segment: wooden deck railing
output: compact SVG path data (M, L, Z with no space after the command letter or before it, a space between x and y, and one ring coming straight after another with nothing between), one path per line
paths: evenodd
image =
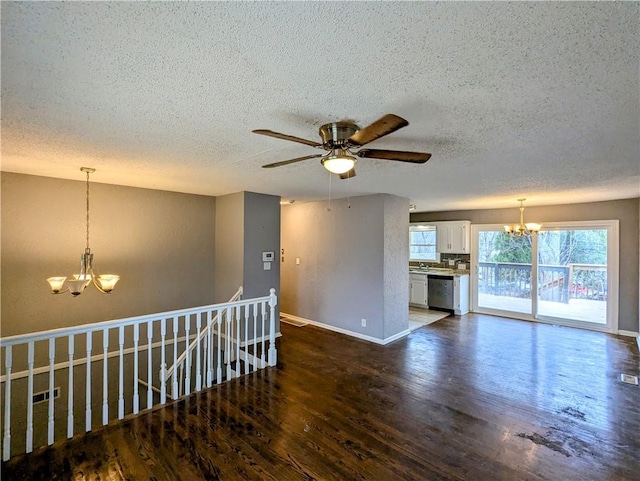
M272 288L268 296L225 303L39 332L0 339L2 366L2 411L4 415L2 430L2 460L21 452L30 452L37 446L53 443L56 438L90 431L97 422L105 423L167 402L167 361L173 359L173 366L179 366L180 351L184 348L183 395L190 394L191 366L195 363L195 378L205 381L195 383L195 391L267 366L274 366L278 360L275 342L275 308L278 300ZM178 378L173 371L171 393L178 394ZM154 392L154 372L160 374L158 393ZM145 377L146 391L141 397L139 377ZM196 340L195 350L190 349L192 340Z
M538 292L540 300L568 303L571 298L598 300L606 300L607 292L607 265L585 264L574 264L563 265L538 265ZM479 262L478 267L478 284L480 292L499 296L521 298L531 298L531 274L532 268L530 264L498 262Z

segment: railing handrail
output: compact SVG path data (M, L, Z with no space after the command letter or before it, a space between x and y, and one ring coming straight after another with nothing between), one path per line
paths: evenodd
M167 379L171 377L178 366L184 362L186 358L188 352L194 351L197 344L198 339L202 340L206 335L209 329L209 325L208 327L203 328L199 334L193 339L189 345L188 349L185 349L182 353L177 359L174 365L171 366L166 372L166 377ZM242 296L243 292L243 288L241 285L234 295L224 304L228 304L236 301ZM212 325L217 322L218 315L216 314L212 320Z
M53 338L99 331L116 327L127 326L135 324L141 324L149 321L177 317L202 313L224 306L225 309L250 304L262 302L270 300L270 296L264 296L247 300L240 300L232 302L220 303L197 307L163 312L101 322L53 329L34 333L23 334L0 338L0 347L6 347L29 342L34 342L46 340Z
M596 264L574 263L570 263L572 264L568 264L568 265L573 267L574 270L589 270L600 271L605 270L606 272L607 266L606 264Z

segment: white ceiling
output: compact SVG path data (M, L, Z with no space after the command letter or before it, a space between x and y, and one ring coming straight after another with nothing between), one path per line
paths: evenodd
M640 197L639 6L637 2L508 3L460 2L148 2L2 2L1 6L2 38L2 171L84 180L80 166L96 167L91 181L218 196L243 190L273 194L300 201L340 196L389 193L407 197L422 211L518 206L515 199L526 196L528 206ZM367 147L431 152L434 156L424 166L361 158L357 177L348 181L331 180L316 158L275 169L260 169L263 164L318 153L311 147L250 133L261 127L317 141L317 127L328 122L349 119L363 127L389 112L405 117L411 124Z

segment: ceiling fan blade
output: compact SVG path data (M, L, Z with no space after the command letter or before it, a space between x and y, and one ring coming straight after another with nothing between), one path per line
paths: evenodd
M347 179L352 178L356 176L356 173L355 168L354 168L349 171L345 173L339 175L340 179L344 180Z
M361 129L350 137L349 137L348 142L353 146L362 146L408 125L408 121L394 114L387 114L371 124Z
M390 150L368 149L362 149L355 154L359 157L366 158L372 158L406 162L421 164L425 163L430 159L431 155L430 153L411 152Z
M263 165L262 168L272 168L290 164L314 158L322 157L322 154L314 154L316 155L311 155L292 159L284 161L277 162L269 164Z
M258 129L251 132L258 134L277 138L294 142L300 143L314 147L322 147L322 144L317 142L293 136L276 132L269 130L262 129Z

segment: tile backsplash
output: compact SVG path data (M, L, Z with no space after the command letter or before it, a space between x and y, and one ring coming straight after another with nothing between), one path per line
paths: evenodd
M440 262L424 262L429 267L437 267L459 269L465 270L469 270L470 262L470 254L458 254L442 253L440 256ZM409 262L410 266L418 266L420 262ZM454 261L454 265L452 267L449 263L450 259ZM460 264L465 264L464 269L462 269L463 266L458 267Z

